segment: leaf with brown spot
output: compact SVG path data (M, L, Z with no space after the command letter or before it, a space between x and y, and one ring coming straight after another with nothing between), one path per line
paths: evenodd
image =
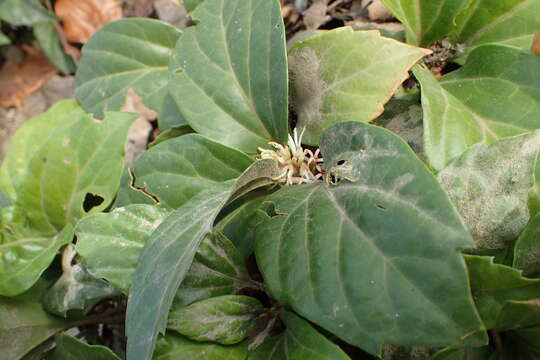
M30 95L38 90L52 77L57 73L56 69L41 52L34 48L27 46L22 46L25 53L23 60L19 63L9 57L0 70L0 105L6 107L15 106L20 108L24 100Z
M72 42L77 42L84 43L100 28L104 25L112 21L117 20L122 18L122 10L120 1L116 0L80 0L76 1L70 0L58 0L55 6L55 10L58 16L62 19L65 35L68 40Z
M533 39L531 50L534 53L539 56L540 56L540 30L538 30L535 35Z

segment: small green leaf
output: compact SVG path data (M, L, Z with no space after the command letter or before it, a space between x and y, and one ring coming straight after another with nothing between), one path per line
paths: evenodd
M39 22L46 21L53 21L57 20L57 17L43 6L40 0L4 0L0 2L0 19L5 21L15 26L30 26Z
M167 93L168 75L168 64L177 40L182 33L179 29L171 25L156 20L143 18L127 18L107 24L96 32L83 48L82 57L76 77L76 97L85 109L101 118L104 111L119 110L124 106L128 90L131 89L142 98L143 103L148 107L156 111L160 109Z
M484 0L470 0L467 7L461 11L455 20L456 27L451 35L453 41L464 44L469 48L474 48L483 44L492 43L496 43L528 50L535 32L539 26L540 3L536 0L506 0L502 1Z
M203 239L211 230L217 215L227 203L242 195L248 185L249 191L257 187L250 186L256 179L271 177L276 167L269 166L263 161L258 161L249 167L238 179L220 183L199 193L185 203L165 219L161 225L153 232L139 259L128 304L127 314L128 356L131 360L149 360L153 353L158 332L165 332L167 316L177 290L184 279L192 263L198 248Z
M523 270L523 274L526 276L535 276L540 275L540 214L536 214L530 221L527 226L520 235L514 247L513 267Z
M268 202L274 205L274 215L257 228L255 252L258 264L272 295L304 317L331 332L347 342L373 354L380 354L382 344L436 346L474 342L469 337L483 329L468 288L466 268L459 250L471 244L472 240L447 196L429 171L403 140L383 128L354 122L336 124L321 137L321 150L325 159L326 171L335 174L341 170L351 182L344 179L336 187L322 183L284 187L268 197ZM441 297L441 284L444 284L444 297Z
M89 274L85 268L80 264L71 264L76 253L72 246L68 245L63 251L62 258L62 267L63 271L62 275L56 282L47 292L44 297L43 302L44 308L51 313L59 316L66 317L73 315L78 316L85 315L100 301L106 298L119 294L118 291L106 282L96 278Z
M540 298L540 279L529 279L522 277L520 271L507 266L493 263L493 258L487 257L467 255L465 258L468 267L471 287L474 299L478 310L485 325L489 329L494 328L504 306L510 301L528 301Z
M71 242L73 238L74 231L72 225L68 225L59 234L53 237L42 237L34 235L30 233L13 235L9 234L8 230L3 230L0 234L0 296L14 296L22 293L34 285L41 275L51 263L60 248L64 245Z
M407 42L415 45L428 46L434 42L442 39L447 36L454 27L453 21L455 17L467 2L469 0L440 0L436 1L430 0L418 0L414 1L406 0L381 0L405 26L407 30Z
M196 302L188 306L171 311L168 318L167 328L175 331L195 341L203 341L215 342L226 345L236 344L242 341L255 329L258 316L262 313L263 308L260 302L256 299L251 297L238 295L226 295Z
M121 360L118 356L108 348L104 346L94 345L90 345L79 340L65 333L55 335L56 348L50 355L46 357L46 360Z
M497 319L496 326L496 330L514 330L535 327L540 327L540 299L533 299L535 300L523 301L509 301L503 306Z
M438 174L439 181L447 191L473 236L476 247L487 249L503 249L516 239L528 223L530 216L528 205L529 190L533 187L533 171L538 153L540 149L540 130L530 133L497 141L491 145L477 144L468 150Z
M190 126L196 131L217 141L249 153L255 153L258 146L264 146L269 139L286 142L288 128L287 119L288 110L287 103L288 84L284 25L278 0L206 0L191 14L198 24L185 30L177 44L175 53L170 66L172 76L170 86L171 93Z
M75 71L75 64L72 58L65 53L60 41L57 30L56 29L52 22L48 21L34 24L33 29L34 36L36 39L40 48L54 65L64 74L68 75Z
M67 224L74 224L81 218L90 213L103 210L111 203L118 189L123 167L124 147L129 127L135 118L134 114L124 113L107 113L105 121L94 120L71 100L59 102L45 113L24 124L14 136L5 160L0 169L0 185L14 201L14 205L23 211L32 229L44 235L53 235L60 231Z
M346 360L350 359L341 349L318 332L307 322L293 313L287 311L282 314L281 318L286 326L285 332L277 336L273 336L269 338L261 345L249 354L248 360L280 360L284 359L295 360Z
M182 1L185 8L188 12L191 12L195 10L197 6L198 6L205 0L179 0ZM177 0L172 0L175 1L179 1Z
M291 102L298 115L298 128L305 127L304 142L311 145L319 144L319 139L324 130L337 123L347 121L369 122L379 116L384 110L384 105L408 76L408 70L419 60L430 51L401 43L392 39L381 37L378 32L368 31L354 31L349 27L330 31L307 39L294 45L289 54L289 67L291 75Z
M467 64L462 68L443 77L439 83L428 70L416 67L413 72L422 85L422 102L424 110L425 142L426 155L431 166L440 171L452 160L463 153L471 145L481 142L489 144L501 138L517 135L539 128L540 110L540 59L531 53L496 45L486 45L477 49L470 54Z
M7 45L11 44L11 42L10 38L5 35L5 34L0 31L0 46Z
M207 189L220 182L236 178L253 162L251 158L238 150L228 147L197 134L190 134L169 140L154 146L144 153L140 159L136 162L133 171L136 187L145 187L147 192L157 197L160 201L160 205L174 210L203 190ZM122 192L139 192L131 187L123 187L119 196L133 198ZM117 206L128 205L117 202Z
M202 343L191 341L170 331L166 336L160 338L157 343L156 350L153 360L177 360L181 359L214 360L246 360L248 352L246 343L231 346L226 346L218 344L208 343Z
M90 273L97 278L104 278L121 291L127 294L131 285L133 275L141 252L151 234L169 213L163 209L149 205L137 204L115 209L109 213L97 213L83 219L77 224L76 233L77 239L76 250L84 260L85 265Z
M39 301L47 285L44 281L41 281L29 291L15 298L10 298L0 297L0 349L2 349L2 358L13 360L20 360L30 351L48 339L56 333L67 329L73 326L74 324L50 315L44 311Z

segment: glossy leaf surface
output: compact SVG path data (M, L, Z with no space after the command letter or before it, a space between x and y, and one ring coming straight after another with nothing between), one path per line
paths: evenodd
M304 317L352 344L374 354L380 354L382 344L435 346L468 342L467 337L483 329L468 289L465 265L459 250L471 244L472 240L446 195L433 176L402 140L385 129L361 123L343 123L330 128L320 140L327 171L342 177L341 184L334 186L319 183L282 188L267 198L274 205L276 213L258 228L255 253L266 283L274 296Z
M281 318L287 328L283 333L277 336L271 336L261 345L249 354L248 360L280 360L284 359L295 360L303 360L307 359L314 360L347 360L349 358L340 348L318 332L307 322L293 313L288 311L283 313Z
M99 117L103 115L103 111L119 110L124 106L128 90L131 89L142 98L143 103L148 107L154 110L159 110L167 93L169 59L172 55L174 47L181 33L178 28L156 20L140 18L129 18L110 23L99 29L83 48L82 57L76 77L76 97L85 109Z
M419 60L431 51L404 44L392 39L381 37L377 31L354 31L349 27L329 31L295 44L289 53L289 67L291 75L291 102L298 116L298 128L306 127L304 138L305 143L315 145L319 143L319 138L324 130L337 123L345 121L367 122L373 120L383 112L383 106L408 76L408 70Z
M540 130L531 133L501 140L490 145L478 144L468 150L438 174L438 179L446 190L471 232L477 247L489 249L503 249L516 239L528 223L530 216L528 205L529 191L533 186L533 172L537 156L540 149Z
M82 217L90 213L103 210L112 202L118 188L124 161L124 146L129 128L134 119L134 115L126 113L107 113L105 121L97 121L87 114L72 100L66 100L58 103L45 113L24 124L13 138L7 156L0 169L0 185L13 200L16 207L24 211L29 224L33 230L42 234L53 235L63 229L66 224L74 224Z
M236 178L253 162L251 158L238 150L228 147L197 134L190 134L165 141L154 146L144 153L134 166L133 172L136 187L145 187L146 191L159 199L161 206L172 209L176 209L188 200L203 190L207 189L221 182ZM123 187L119 196L133 198L129 193L140 191L129 187ZM129 205L116 202L116 206Z
M98 345L90 345L81 341L76 338L65 333L55 335L56 348L45 360L121 360L118 356L107 347Z
M226 345L236 344L242 341L255 329L257 319L263 309L261 303L256 299L251 297L239 295L225 295L196 302L188 306L174 310L170 312L167 324L167 328L175 331L195 341L220 343Z
M381 0L406 27L407 31L407 42L413 44L424 46L429 46L434 42L447 36L454 27L453 21L455 17L467 2L467 0L440 0L436 1L430 0L418 0L414 1L406 0Z
M177 44L174 57L171 62L171 93L186 120L194 130L217 141L250 153L255 153L257 146L263 146L270 138L282 142L286 140L288 128L287 121L287 68L284 27L278 0L206 0L191 14L198 24L185 30Z
M540 298L540 279L528 279L521 276L520 271L507 266L493 263L493 259L489 257L485 257L469 255L465 257L468 266L471 288L476 305L484 323L488 329L495 327L497 319L505 305L510 301L527 301Z

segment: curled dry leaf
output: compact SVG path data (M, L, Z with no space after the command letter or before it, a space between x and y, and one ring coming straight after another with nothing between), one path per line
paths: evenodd
M532 44L531 51L537 55L540 56L540 30L538 30L535 35Z
M19 63L12 59L8 58L0 71L0 106L9 107L14 106L21 108L23 101L30 95L38 90L52 77L57 73L56 69L40 51L32 47L23 45L22 48L25 54L23 60Z
M62 19L65 36L70 41L84 43L91 37L94 32L104 25L112 21L122 18L122 10L120 1L116 0L57 0L55 7L56 14Z

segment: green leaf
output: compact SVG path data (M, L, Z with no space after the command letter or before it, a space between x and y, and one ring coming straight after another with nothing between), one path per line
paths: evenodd
M0 46L7 45L11 44L11 40L5 34L0 31Z
M73 324L64 320L51 316L44 311L39 301L45 289L46 284L41 280L36 286L26 293L15 298L10 298L0 297L0 347L2 350L2 357L11 360L18 360L23 358L23 356L56 333L72 327Z
M511 300L518 301L527 301L540 298L540 279L529 279L522 277L519 270L503 265L493 263L493 258L487 257L467 255L465 258L468 267L471 287L474 299L479 313L487 329L495 327L498 318L504 306Z
M76 97L85 109L101 118L105 110L119 110L124 106L128 90L131 89L142 98L143 103L148 107L155 110L159 110L167 94L168 74L168 64L176 42L182 33L178 28L156 20L141 18L127 18L107 24L96 32L83 48L82 57L76 77Z
M259 210L265 200L265 196L260 196L256 198L248 200L243 203L225 217L215 226L215 230L222 232L226 237L232 241L245 258L249 257L253 252L256 234L255 230L258 225L265 220L265 214Z
M449 348L441 350L434 355L430 360L489 360L493 350L488 347L481 347L477 348Z
M188 125L180 125L182 126L173 127L169 129L159 133L157 137L150 143L148 145L148 149L158 144L174 138L189 134L194 133L194 130Z
M311 145L317 145L322 132L334 124L345 121L369 122L379 116L384 110L384 105L408 76L408 70L429 51L401 43L392 39L381 37L378 32L368 31L354 31L349 27L333 30L307 39L294 45L289 54L289 67L291 75L291 102L298 116L298 128L305 127L304 142Z
M501 46L491 45L481 47L472 52L466 65L460 69L444 76L439 83L428 70L416 67L413 72L421 84L425 131L424 136L426 155L431 166L440 171L453 159L460 155L470 146L478 142L491 143L501 138L517 135L539 128L540 112L540 75L540 59L533 54Z
M42 234L54 234L63 229L66 224L74 224L85 215L105 209L112 201L118 189L124 163L124 146L129 128L135 118L135 114L123 113L107 113L104 121L94 120L70 99L57 104L44 114L36 117L22 126L12 139L11 145L0 171L0 184L14 200L15 206L24 211L31 227Z
M97 213L83 219L77 224L76 233L77 239L76 250L84 260L84 264L92 275L98 278L103 278L127 295L131 285L134 272L141 252L151 234L161 223L169 213L161 208L149 205L137 204L115 209L109 213Z
M108 348L104 346L94 345L90 345L79 340L65 333L55 335L56 348L45 360L121 360L118 356Z
M158 119L159 129L163 132L170 129L181 126L188 125L185 119L173 98L171 94L167 92L167 94L164 98L158 114Z
M215 342L226 345L236 344L242 341L254 330L255 330L257 319L263 310L261 303L256 299L251 297L239 295L226 295L196 302L188 306L171 311L168 318L167 328L175 331L187 337L192 340L201 341Z
M0 19L5 21L15 26L30 26L36 23L44 21L53 21L57 20L57 17L43 6L40 0L3 0L0 4Z
M14 296L22 293L34 285L41 275L51 263L58 251L62 246L71 242L73 238L73 227L69 224L59 234L53 237L38 236L31 233L19 234L10 234L8 229L0 233L0 296Z
M540 22L538 14L540 13L540 3L536 0L504 0L500 1L484 0L470 0L467 7L455 18L456 27L451 35L452 41L465 44L469 48L474 48L483 44L492 43L497 43L528 50L535 32L539 27Z
M459 250L471 244L472 240L450 201L433 176L402 139L382 128L350 121L331 127L320 140L327 172L346 177L336 186L319 183L282 188L268 197L268 202L274 205L274 215L258 227L255 252L258 265L273 296L307 319L326 329L347 342L373 354L380 354L382 344L436 346L473 342L470 336L483 329L468 288L466 268Z
M37 41L40 48L48 58L62 73L67 75L73 73L75 70L75 64L72 58L65 53L60 41L57 30L51 21L40 22L33 25L33 34Z
M244 260L242 256L231 242L226 237L219 233L206 235L198 249L193 262L181 285L176 293L173 305L173 309L183 307L197 301L224 295L235 294L246 288L254 287L254 283L250 280Z
M182 1L185 8L188 12L191 12L195 10L197 6L198 6L205 0L180 0ZM178 0L174 0L172 1L176 1Z
M89 274L87 270L80 264L71 265L76 253L72 246L68 245L63 251L62 258L62 267L63 271L62 275L56 282L47 292L44 297L43 304L45 309L51 313L63 317L85 315L100 301L106 298L118 295L118 291L106 282L96 278Z
M153 232L149 241L141 254L133 282L133 288L129 299L127 313L128 357L132 360L150 360L158 333L165 331L167 315L172 304L175 293L182 282L192 263L198 248L204 237L209 233L218 214L228 201L233 201L247 190L252 190L256 187L250 185L258 179L273 177L277 166L270 166L264 161L258 161L249 167L238 179L216 184L215 186L201 192L185 203L165 219L161 225Z
M231 346L226 346L218 344L194 342L172 332L159 339L157 343L156 350L153 360L173 360L186 359L209 360L247 360L247 347L245 343Z
M288 92L286 52L284 27L278 0L205 0L191 15L199 24L186 29L177 44L175 53L170 65L171 77L171 93L186 120L194 130L217 141L250 153L255 153L258 146L263 146L271 139L281 142L286 142L288 128L287 119L288 112L287 99Z
M441 0L437 1L429 0L418 0L414 1L406 0L381 0L388 8L405 26L407 30L407 42L416 45L429 46L434 42L442 39L447 36L454 27L454 18L467 2L469 0Z
M475 247L489 249L503 249L516 239L528 223L530 216L528 206L529 191L533 185L533 171L540 146L540 130L530 133L497 141L491 145L477 144L468 150L438 174L438 179L448 193L471 232L475 241Z
M514 247L513 267L523 270L523 274L526 276L533 276L540 275L540 214L536 214L530 221L527 226L520 235Z
M0 210L9 206L13 204L7 195L5 195L3 191L0 188ZM1 220L1 215L0 218Z
M249 354L248 360L280 360L284 359L295 360L345 360L350 359L341 349L318 332L307 322L293 313L286 311L280 316L286 327L285 332L277 336L273 336L269 338L261 345Z
M496 326L496 330L514 330L535 327L540 327L540 299L533 299L535 300L523 301L509 301L503 306L497 319Z
M217 183L236 178L254 161L249 157L236 149L228 147L197 134L190 134L169 140L154 146L144 153L136 163L133 170L136 187L145 187L148 192L159 198L161 206L172 209L176 209L198 193L213 186ZM137 192L138 190L128 187L123 187L119 196L127 196L121 192ZM117 207L127 204L117 203Z

